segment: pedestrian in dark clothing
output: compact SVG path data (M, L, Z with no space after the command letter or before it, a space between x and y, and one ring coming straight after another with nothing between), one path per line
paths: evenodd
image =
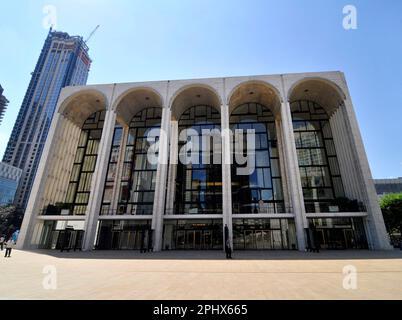
M6 243L6 249L4 258L5 257L9 257L11 256L11 252L14 245L14 243L12 239L10 238Z
M232 259L232 255L231 257L232 252L229 239L226 242L225 246L226 258L227 259Z
M0 239L0 243L1 251L3 251L4 244L5 240L4 236L1 236Z

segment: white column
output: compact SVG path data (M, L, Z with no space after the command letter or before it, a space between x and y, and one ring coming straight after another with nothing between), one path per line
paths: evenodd
M169 170L168 177L167 191L166 208L166 214L174 214L174 206L176 187L176 181L178 158L178 121L171 121L170 144Z
M162 240L163 226L163 218L165 210L166 188L168 165L169 140L171 112L169 108L163 108L162 115L161 132L159 140L159 156L156 179L156 183L153 210L152 228L154 231L154 251L161 251L163 239Z
M233 249L233 236L232 205L231 175L231 141L229 121L229 106L225 104L221 106L221 120L222 142L222 194L223 224L223 236L224 234L225 225L227 225L229 229L229 236L231 248Z
M285 205L285 210L287 210L283 213L289 213L288 211L291 206L290 203L292 202L290 201L291 197L289 187L289 175L287 171L286 170L286 161L284 153L284 145L282 135L281 123L280 119L276 119L275 121L275 125L276 133L277 137L278 151L280 166L280 171L283 190L284 201Z
M350 138L358 165L360 176L360 187L365 197L365 203L368 215L367 221L369 234L367 237L373 241L373 249L380 250L392 250L392 246L390 244L389 237L384 222L383 216L380 208L377 194L375 188L368 160L358 125L352 102L349 93L344 106L341 107L344 113L344 118L350 133Z
M62 126L64 121L69 121L57 112L54 115L42 155L35 178L23 220L18 239L17 248L20 249L31 249L31 240L37 216L42 208L39 207L47 183L49 172L48 170L52 163L56 146L59 142L59 135L57 134Z
M99 216L107 171L115 125L116 119L116 113L112 110L107 110L104 122L101 139L99 146L98 154L94 173L93 174L91 185L91 191L86 212L85 229L83 244L83 250L85 251L94 249L93 248L96 235L96 228Z
M300 174L299 170L297 154L294 135L290 108L290 104L284 101L281 105L281 125L285 159L286 159L286 169L288 176L288 187L290 191L291 201L295 217L295 222L297 235L298 247L299 251L304 251L306 247L305 233L304 229L308 227L308 223L306 217Z

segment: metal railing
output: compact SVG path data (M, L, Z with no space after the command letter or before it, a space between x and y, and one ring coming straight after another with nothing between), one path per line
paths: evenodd
M101 216L121 216L125 215L140 216L152 215L153 213L150 211L136 210L135 212L134 210L130 212L128 210L116 209L109 209L101 208L100 215Z
M363 203L354 200L349 202L342 203L338 203L335 201L323 201L325 202L317 201L305 201L305 207L306 213L325 213L348 212L367 212L366 208Z
M232 211L233 214L289 214L293 213L293 207L287 206L282 202L277 202L271 203L260 203L238 204L233 204L232 206L233 210Z

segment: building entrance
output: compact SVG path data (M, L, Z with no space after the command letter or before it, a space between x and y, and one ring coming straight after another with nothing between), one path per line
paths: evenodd
M296 249L296 235L294 221L289 219L233 219L233 241L234 249L243 250L271 250Z
M39 248L44 249L67 250L82 250L82 243L84 232L83 228L85 223L82 221L45 221L43 226Z
M213 230L198 230L195 229L191 230L181 230L177 231L177 249L188 249L201 250L212 249L212 236Z
M132 221L124 220L106 221L100 221L97 241L96 242L96 249L103 250L134 250L151 251L153 248L152 242L153 234L151 228L150 221L146 220L142 221Z
M312 243L319 244L321 249L367 249L368 247L364 229L362 218L323 218L321 219L311 219L310 227L312 236L313 236Z
M223 238L222 225L222 221L206 220L170 220L165 221L164 230L164 249L167 250L171 249L186 250L203 250L222 249Z
M245 230L244 233L245 245L245 249L258 249L256 250L264 249L269 250L278 249L282 249L283 243L281 236L281 230Z

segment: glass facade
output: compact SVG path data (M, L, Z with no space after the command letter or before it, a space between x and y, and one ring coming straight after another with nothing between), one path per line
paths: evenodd
M322 107L315 103L310 101L298 101L291 103L291 108L294 132L300 172L305 203L306 212L311 213L328 212L332 211L332 203L334 199L344 197L344 191L329 119L327 113Z
M19 169L2 162L0 164L0 206L12 205L22 171Z
M203 250L222 249L223 237L223 228L221 220L165 220L163 238L163 250Z
M233 243L234 249L243 250L241 249L258 250L293 250L297 249L296 231L294 221L293 219L233 219Z
M242 150L236 150L236 139L233 139L232 152L240 152L242 155L247 153L247 146L246 131L250 129L255 131L255 171L250 175L239 175L236 170L240 167L234 159L231 169L233 212L235 214L255 214L284 213L285 211L280 166L276 133L275 120L271 111L267 108L259 104L253 103L247 103L236 108L230 116L230 125L233 133L237 130L243 130L243 146Z
M6 179L2 177L0 177L0 206L13 204L13 202L16 190L17 190L17 186L18 182L14 180Z
M158 140L161 123L161 108L156 107L145 109L138 113L131 121L127 139L123 165L118 204L118 214L145 215L152 215L155 189L157 164L153 164L148 160L147 155L148 150L153 143ZM152 138L148 135L152 129L155 131Z
M147 250L152 248L152 241L151 220L103 220L99 222L98 229L98 235L95 247L100 250Z
M310 228L313 239L312 241L319 244L322 249L367 249L368 247L364 226L362 218L358 218L328 218L310 219Z
M79 140L71 175L65 203L69 206L71 210L70 214L77 215L85 215L88 202L91 190L92 177L95 169L99 145L102 134L103 125L105 117L105 111L100 111L91 115L84 123Z
M218 156L221 161L220 151L211 147L206 153L199 151L198 163L183 164L180 160L177 169L176 186L175 209L175 214L222 214L222 169L221 164L213 164L214 151L218 153ZM202 130L207 130L220 129L220 114L216 109L210 106L201 105L192 107L186 110L182 115L178 123L179 129L179 135L184 130L191 129L198 134L201 150L207 150L204 146L205 141L201 139ZM179 141L179 150L182 150L182 148L187 141ZM188 142L192 136L187 135ZM214 144L210 142L210 147ZM209 158L209 161L204 160Z
M63 249L68 250L82 250L82 243L84 232L84 221L45 221L43 225L39 247L41 249L54 249L59 250Z

